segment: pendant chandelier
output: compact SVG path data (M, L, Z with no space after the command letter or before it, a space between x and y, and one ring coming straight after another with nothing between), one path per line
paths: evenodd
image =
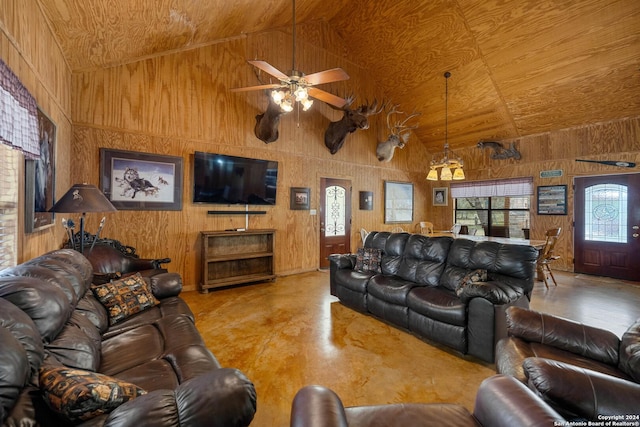
M438 179L438 169L441 169L440 175L439 179L443 181L460 180L464 180L465 178L463 168L464 164L461 158L455 155L452 150L449 149L448 140L448 78L452 75L448 71L444 73L445 81L445 134L444 153L436 158L431 159L430 170L427 176L426 180L437 181Z

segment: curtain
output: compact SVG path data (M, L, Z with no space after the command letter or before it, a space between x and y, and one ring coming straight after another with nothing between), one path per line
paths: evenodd
M520 196L533 195L533 177L520 177L501 180L473 181L450 183L451 198L480 197L495 197Z
M37 159L40 155L39 136L37 114L37 105L35 98L31 95L11 69L0 58L0 141L5 144L23 152L27 158Z

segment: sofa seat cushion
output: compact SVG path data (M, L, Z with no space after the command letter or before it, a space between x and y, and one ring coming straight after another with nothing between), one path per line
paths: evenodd
M466 326L467 320L467 306L457 297L455 293L443 288L437 287L415 287L409 293L407 297L407 304L410 310L425 316L448 324L460 326Z
M619 368L625 372L633 378L635 382L640 382L640 318L635 323L628 328L623 335L621 340L619 352Z
M395 276L381 275L376 275L370 279L367 289L368 293L383 301L397 305L406 306L407 295L412 288L419 286L417 283L399 278Z
M367 292L367 285L371 277L377 274L373 271L360 271L345 269L336 271L335 276L336 284L346 288L363 294Z
M102 362L99 371L107 375L115 376L135 383L148 390L179 384L190 378L220 367L219 363L206 347L193 322L185 316L169 316L151 324L141 326L127 331L103 341Z

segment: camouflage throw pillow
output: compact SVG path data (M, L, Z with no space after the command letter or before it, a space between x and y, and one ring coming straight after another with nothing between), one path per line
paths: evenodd
M379 273L381 273L381 250L373 248L358 248L356 258L355 271L365 272L369 271Z
M117 280L113 280L109 283L100 285L92 286L92 290L95 296L106 309L108 313L110 326L124 320L133 315L159 304L159 302L152 293L150 288L139 273L136 274Z
M46 402L51 409L74 421L81 420L86 420L111 411L123 403L147 393L144 390L132 384L98 373L59 366L40 367L39 376L39 382L41 391Z
M457 294L459 297L462 290L466 285L477 283L486 282L488 279L488 275L487 270L483 269L476 269L466 274L461 280L456 289Z

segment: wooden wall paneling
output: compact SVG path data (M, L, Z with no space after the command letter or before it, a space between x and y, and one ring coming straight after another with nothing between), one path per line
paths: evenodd
M71 116L69 99L70 87L70 72L57 44L36 2L23 2L9 1L3 3L0 9L0 55L34 97L41 108L56 123L57 129L56 147L55 194L59 197L69 188L71 125ZM19 197L19 217L18 262L22 262L50 250L58 248L65 232L59 224L59 217L53 226L30 234L24 234L24 171L21 167L19 187L23 190Z

